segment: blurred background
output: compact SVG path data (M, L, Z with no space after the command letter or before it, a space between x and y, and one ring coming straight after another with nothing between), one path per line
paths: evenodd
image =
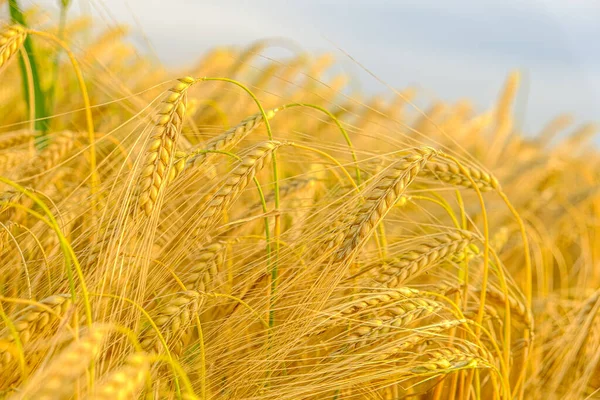
M235 0L204 1L192 0L74 0L68 15L91 13L97 25L106 27L121 23L130 25L132 38L146 51L154 53L165 65L181 67L195 62L204 51L215 46L232 45L247 45L258 39L281 36L292 40L303 50L333 52L339 61L336 68L358 78L361 90L367 93L390 93L389 89L362 69L357 61L386 83L397 88L412 86L419 88L419 104L429 104L436 98L449 101L467 97L479 108L485 108L494 102L508 72L513 69L521 69L523 80L516 107L517 123L525 131L535 133L547 122L560 113L571 113L579 123L600 121L600 1L596 0L347 0L303 0L291 1L255 0L251 1ZM22 0L22 6L40 5L47 10L58 12L58 0ZM276 56L294 49L270 49L264 56Z

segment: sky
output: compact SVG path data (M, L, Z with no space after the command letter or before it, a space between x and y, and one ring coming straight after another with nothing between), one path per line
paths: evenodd
M600 0L300 0L168 0L73 0L72 14L91 10L98 25L113 25L116 21L130 24L133 37L147 36L159 57L165 64L173 66L191 65L206 50L219 45L246 45L261 38L282 37L290 39L305 50L333 52L340 63L335 67L357 78L364 92L390 94L390 90L368 74L347 56L350 55L387 84L397 88L417 85L423 103L438 99L450 101L469 97L480 111L494 104L508 72L519 68L523 77L516 110L520 126L526 131L536 133L549 120L561 113L571 113L579 123L600 121ZM21 0L21 4L39 4L56 9L59 0Z

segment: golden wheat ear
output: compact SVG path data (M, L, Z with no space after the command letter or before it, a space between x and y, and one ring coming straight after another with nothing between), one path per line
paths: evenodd
M209 201L195 229L194 237L198 237L204 233L221 217L222 211L227 210L232 203L239 197L241 193L253 179L259 171L271 162L274 153L277 149L287 144L277 141L268 141L260 143L256 146L244 156L237 166L230 174L214 196Z
M186 170L198 168L208 161L211 156L215 156L211 152L228 150L240 142L260 126L264 123L264 118L262 113L257 113L245 119L237 125L211 140L205 144L180 157L176 163L177 167L173 171L173 179L178 175ZM266 111L267 120L273 118L278 109L274 109Z
M110 373L99 382L96 386L94 392L86 397L87 400L125 400L137 398L146 379L149 373L150 362L150 358L148 354L144 352L137 352L128 356L123 365Z
M190 329L193 322L193 315L198 312L201 303L201 296L199 292L190 290L183 292L177 294L158 309L156 313L153 317L154 322L159 332L151 328L146 329L140 336L140 342L143 349L150 353L161 353L165 352L158 333L162 335L171 353L177 356L181 355L190 335Z
M434 149L425 148L417 151L417 154L412 154L404 157L394 163L384 171L370 190L364 194L365 202L355 216L347 232L344 240L335 256L337 260L344 260L369 237L375 228L404 193L430 159L436 155Z
M186 110L187 96L187 91L196 81L193 77L180 78L178 84L171 88L170 93L163 102L162 108L158 115L154 133L147 148L143 169L140 176L138 206L147 216L151 216L159 197L167 183L174 161L177 142L182 128Z
M26 29L19 25L13 25L8 27L7 27L0 32L0 68L6 64L10 59L20 48L23 44L27 36Z
M32 340L52 331L52 329L56 329L58 319L63 317L72 303L70 294L58 294L42 299L38 305L29 306L19 312L15 318L13 325L16 333L22 345L26 345ZM6 366L13 360L13 356L9 350L15 348L15 337L11 332L7 332L0 336L0 340L6 343L5 349L0 348L0 366Z
M38 370L18 392L11 396L9 400L16 400L37 399L42 400L65 399L71 398L74 394L75 388L75 381L84 374L88 366L99 355L106 337L106 330L99 328L93 328L83 337L74 341L52 359L50 363L44 368Z

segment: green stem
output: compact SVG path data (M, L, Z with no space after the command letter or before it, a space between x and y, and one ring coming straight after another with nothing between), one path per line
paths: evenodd
M34 106L35 123L34 128L39 133L36 137L36 147L40 150L47 146L47 140L46 135L49 129L46 110L45 98L40 85L37 63L31 39L28 35L24 42L23 47L29 59L31 74L33 82L33 87L34 99L30 99L28 95L29 91L29 84L27 78L26 64L21 53L19 59L19 63L21 72L22 82L28 109ZM25 19L17 0L9 0L9 10L12 22L27 27Z

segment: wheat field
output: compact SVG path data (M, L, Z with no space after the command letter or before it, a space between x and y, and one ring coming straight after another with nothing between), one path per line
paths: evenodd
M597 127L560 114L540 132L522 132L514 121L514 100L519 88L519 72L509 74L493 108L478 111L467 99L453 104L437 102L422 110L413 103L418 91L410 87L372 98L351 90L353 76L327 74L336 59L330 54L302 54L274 60L260 56L271 44L267 39L248 46L215 48L189 69L167 69L142 54L127 40L126 26L97 33L88 18L72 18L60 25L35 8L24 11L28 26L2 21L0 46L0 399L433 399L600 399L600 190L600 158L591 141ZM27 43L35 45L35 72L26 53ZM47 115L39 117L41 99Z

